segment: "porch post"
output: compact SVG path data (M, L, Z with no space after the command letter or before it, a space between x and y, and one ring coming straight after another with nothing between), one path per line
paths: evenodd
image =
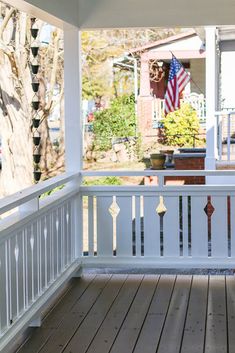
M150 84L150 79L149 60L148 55L145 53L141 55L140 79L140 93L138 99L138 106L137 104L138 112L138 131L141 131L143 144L147 135L151 134L152 129L153 111L153 96L151 95Z
M216 42L216 27L212 26L205 28L206 36L206 132L207 144L206 155L205 168L211 170L216 170L217 147L217 125L216 121L215 114L217 103L217 74L217 65Z
M82 124L82 112L81 105L82 101L81 90L81 63L80 32L77 28L67 24L64 24L64 75L65 119L65 162L66 172L79 172L82 168L83 153ZM80 257L82 253L82 236L83 232L82 227L83 227L82 220L82 197L79 193L73 203L72 219L73 217L72 231L75 243L75 257L76 259ZM79 187L81 182L80 177L75 186Z
M148 57L147 57L144 55L142 55L141 58L140 78L140 96L147 97L151 96L150 95L150 79L149 62Z
M67 24L65 24L64 29L64 85L65 107L65 158L66 172L76 172L82 169L82 121L81 98L81 61L80 38L80 33L77 28Z

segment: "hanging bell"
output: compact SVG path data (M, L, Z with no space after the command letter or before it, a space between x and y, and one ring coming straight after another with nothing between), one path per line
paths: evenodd
M40 163L41 155L37 153L34 153L33 156L33 160L35 164L39 164Z
M33 136L33 142L35 146L39 146L40 145L41 137L39 136Z
M39 47L40 46L33 45L32 47L31 45L31 50L33 57L36 57L38 55Z
M38 74L39 69L39 65L37 65L31 64L31 69L33 74L36 75Z
M32 28L30 29L31 33L31 36L35 39L36 39L38 34L39 30L38 28Z
M33 120L32 118L33 127L37 129L39 127L40 123L40 119L34 118Z
M40 102L38 101L32 101L31 106L32 104L32 108L36 111L40 108L39 107Z
M33 173L34 175L34 180L37 182L40 180L41 176L42 173L40 171L36 170L35 169Z
M41 83L37 82L32 82L32 86L33 92L37 93L39 89L39 84Z

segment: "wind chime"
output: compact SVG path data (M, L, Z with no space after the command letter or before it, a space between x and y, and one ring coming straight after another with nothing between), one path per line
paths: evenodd
M36 21L36 18L31 18L31 28L30 28L32 40L31 41L31 62L32 84L33 96L31 105L32 107L32 116L33 138L33 143L34 147L33 154L34 170L33 175L34 173L34 180L36 184L41 178L40 161L41 157L40 150L41 137L39 132L40 120L39 109L40 105L39 96L39 85L40 85L38 77L39 67L39 40L37 39L39 31Z

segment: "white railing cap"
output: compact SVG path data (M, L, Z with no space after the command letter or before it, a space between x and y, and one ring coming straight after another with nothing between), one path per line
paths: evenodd
M125 176L158 176L162 177L167 176L234 176L235 178L235 170L153 170L149 169L147 170L142 170L128 171L130 170L122 171L110 171L112 170L104 171L81 171L81 174L83 177L88 176L86 177L114 176L120 177Z
M217 116L226 115L226 116L230 115L234 115L235 114L235 110L228 111L224 110L220 111L215 111L214 115Z
M12 195L5 197L0 200L0 215L31 200L38 197L43 194L57 187L79 178L80 173L64 173L60 175L42 182L36 185L31 186L20 191Z

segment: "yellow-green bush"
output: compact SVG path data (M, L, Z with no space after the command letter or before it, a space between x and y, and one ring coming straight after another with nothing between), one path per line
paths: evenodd
M192 107L189 103L183 103L179 109L175 111L168 114L163 120L163 127L164 141L167 145L174 146L181 146L193 147L196 141L200 138L199 133L200 126L196 111Z

